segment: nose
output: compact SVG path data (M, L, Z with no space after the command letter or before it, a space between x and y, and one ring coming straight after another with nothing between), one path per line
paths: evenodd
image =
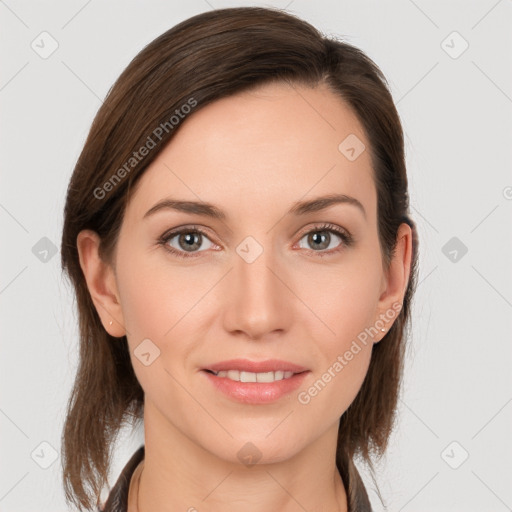
M285 331L289 329L291 323L293 294L286 285L287 275L270 245L266 247L250 238L246 242L241 243L234 258L234 267L227 277L224 291L226 295L224 315L225 330L242 335L252 340L262 339L278 331Z

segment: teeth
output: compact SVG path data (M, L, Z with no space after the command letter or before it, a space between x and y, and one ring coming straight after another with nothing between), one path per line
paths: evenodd
M230 370L226 371L220 371L215 374L219 377L229 378L231 380L247 383L248 382L255 382L266 383L273 382L289 378L295 374L290 371L283 372L283 371L257 373L234 370Z

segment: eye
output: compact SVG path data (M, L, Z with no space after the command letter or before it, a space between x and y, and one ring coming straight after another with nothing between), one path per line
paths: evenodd
M197 227L193 226L178 229L164 234L157 242L162 245L172 253L180 257L194 257L199 252L204 252L196 250L202 246L205 239L208 243L206 249L212 248L214 244L210 241L205 232Z
M351 246L353 242L352 236L347 232L338 226L331 224L325 224L318 226L304 234L298 244L304 239L306 239L306 243L313 247L313 252L317 253L317 255L321 257L337 253L345 247ZM333 232L337 238L342 240L341 244L336 245L335 241L332 236ZM301 244L300 248L305 248Z
M179 257L185 258L198 256L204 250L198 250L206 240L207 244L203 249L208 249L215 246L208 237L206 232L197 226L189 226L180 228L165 233L158 239L158 244L164 246L166 250ZM317 256L323 257L337 253L353 244L353 237L344 229L332 224L323 224L308 231L299 239L299 244L300 248L305 248L300 244L303 239L312 247L311 251ZM343 241L337 245L333 239L332 234Z

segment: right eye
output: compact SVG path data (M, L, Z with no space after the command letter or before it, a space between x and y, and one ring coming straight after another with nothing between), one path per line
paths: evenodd
M209 239L204 231L196 227L184 227L166 233L160 237L158 243L165 247L168 251L177 256L185 258L190 257L195 257L198 252L205 252L196 250L201 246L205 239L211 244L205 248L211 248L214 244Z

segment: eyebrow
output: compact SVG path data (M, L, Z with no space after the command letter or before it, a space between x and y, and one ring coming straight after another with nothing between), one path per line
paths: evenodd
M153 205L144 215L144 219L162 210L171 210L210 217L216 219L223 221L227 219L227 215L219 208L211 203L203 202L177 200L171 198L167 198ZM361 202L355 198L344 194L332 194L305 201L295 202L287 213L299 216L323 210L337 204L345 204L355 206L363 215L366 220L366 212Z

